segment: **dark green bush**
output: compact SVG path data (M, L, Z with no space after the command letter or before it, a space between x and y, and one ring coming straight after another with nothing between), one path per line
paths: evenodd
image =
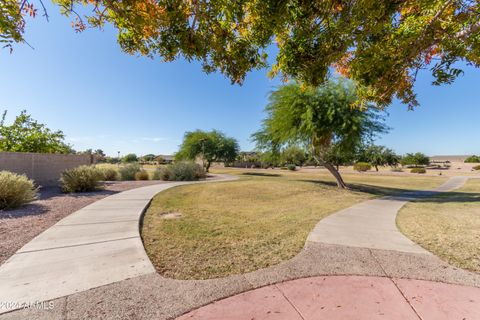
M135 180L135 177L138 172L142 170L140 165L136 163L131 163L133 164L128 164L123 166L119 168L119 173L121 180L126 181Z
M206 173L203 167L193 162L178 162L158 169L158 175L161 180L172 181L195 181L206 177Z
M295 171L296 169L296 165L294 164L288 164L287 167L287 169L291 171Z
M103 178L102 172L98 169L92 166L84 166L86 165L64 171L61 176L60 181L61 187L63 192L69 193L74 192L87 192L97 190L99 183Z
M358 162L354 164L353 169L359 172L365 172L369 170L371 170L371 165L369 163L363 162Z
M412 168L410 171L411 173L424 174L426 173L426 169L422 167L414 167L416 168Z
M7 209L15 208L32 201L36 199L38 195L38 188L34 187L34 182L26 177L25 175L21 175L7 171L0 171L0 210Z
M464 160L465 163L480 163L480 156L473 155L469 157Z
M149 180L149 175L147 171L145 170L142 170L138 171L135 175L135 180Z
M110 167L102 167L104 168L99 168L100 172L101 172L103 177L102 180L107 181L114 181L118 180L119 176L118 170L114 168Z

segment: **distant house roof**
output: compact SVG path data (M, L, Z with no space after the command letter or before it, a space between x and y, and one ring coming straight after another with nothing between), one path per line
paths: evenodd
M174 159L174 155L160 155L158 156L162 158L166 161L173 161Z

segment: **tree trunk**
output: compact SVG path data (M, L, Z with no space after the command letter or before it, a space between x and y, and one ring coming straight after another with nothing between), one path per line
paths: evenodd
M377 164L376 166L375 164L375 168L378 173L379 170Z
M344 189L348 189L347 185L346 184L341 176L339 172L332 164L324 162L323 165L334 177L336 180L336 181L338 188Z
M205 168L205 169L208 174L209 170L210 166L211 166L211 162L209 161L207 161Z

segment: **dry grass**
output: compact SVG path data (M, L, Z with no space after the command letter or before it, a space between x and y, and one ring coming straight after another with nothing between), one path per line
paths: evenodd
M480 179L470 179L464 187L455 192L449 192L438 196L409 203L401 210L397 218L397 224L402 232L411 239L426 249L450 263L461 268L480 273Z
M206 279L248 272L277 264L294 256L301 251L308 234L319 220L332 213L374 196L393 193L413 188L422 189L439 185L445 179L433 177L409 177L407 182L405 177L348 175L344 178L354 186L352 191L339 190L332 185L332 179L326 174L308 174L300 172L270 171L221 170L223 172L234 173L243 176L240 181L184 186L168 190L156 196L145 216L142 234L147 252L159 272L164 276L181 279ZM163 219L162 214L174 212L181 213L181 219Z

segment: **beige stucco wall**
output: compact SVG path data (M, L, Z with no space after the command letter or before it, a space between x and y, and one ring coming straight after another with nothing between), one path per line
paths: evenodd
M61 173L65 170L73 168L82 165L87 165L93 162L92 156L87 154L77 155L51 154L32 153L8 152L0 152L0 170L5 170L15 172L21 174L25 174L32 179L38 184L42 186L50 186L58 184Z

